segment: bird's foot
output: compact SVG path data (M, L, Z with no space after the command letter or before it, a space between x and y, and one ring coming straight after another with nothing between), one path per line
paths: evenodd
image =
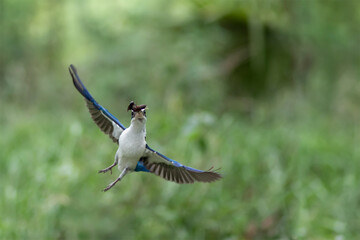
M105 192L112 188L115 184L121 180L130 170L129 168L125 168L121 173L119 177L113 182L108 185L103 191Z
M111 189L119 180L117 180L113 182L106 187L103 191L105 192Z
M110 171L110 174L112 174L112 168L116 165L112 165L104 169L98 171L98 173L105 173L109 171Z

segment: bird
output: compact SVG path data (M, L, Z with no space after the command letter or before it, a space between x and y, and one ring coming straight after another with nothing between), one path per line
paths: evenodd
M80 79L76 68L72 64L68 67L74 86L84 98L91 117L101 131L108 135L113 141L118 144L118 149L116 153L114 162L108 167L97 172L104 173L109 171L112 175L112 168L117 165L120 172L119 177L109 184L103 191L108 191L118 182L122 180L125 175L132 172L146 172L154 174L161 177L166 180L181 184L187 184L197 182L212 182L223 178L217 171L211 169L204 171L189 167L169 158L161 153L151 148L146 141L146 125L147 119L146 115L147 105L136 105L132 100L126 110L131 112L131 119L130 126L127 128L113 115L93 98Z

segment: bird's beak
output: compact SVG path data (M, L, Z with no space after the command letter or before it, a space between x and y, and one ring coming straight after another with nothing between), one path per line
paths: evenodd
M137 119L141 120L145 119L145 117L142 111L138 111L140 112L135 112L135 114L134 118Z

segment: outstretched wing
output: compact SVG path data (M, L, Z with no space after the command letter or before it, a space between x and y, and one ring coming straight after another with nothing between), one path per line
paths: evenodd
M146 150L144 156L139 160L140 164L144 166L148 170L153 173L167 180L182 184L187 183L193 183L197 181L202 182L210 182L218 180L223 177L219 173L212 171L203 171L189 167L183 165L173 160L154 150L147 145L146 146Z
M88 91L78 76L76 68L71 64L69 67L69 71L73 81L74 85L79 92L85 97L86 105L90 113L93 120L104 133L108 135L114 142L118 143L118 140L121 134L126 128L120 123L118 119L111 114L108 110L104 108L99 104L95 100Z

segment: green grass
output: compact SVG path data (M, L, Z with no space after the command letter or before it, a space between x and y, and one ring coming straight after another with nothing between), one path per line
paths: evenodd
M220 167L224 178L220 181L210 184L177 185L146 173L134 173L129 175L112 190L105 193L100 191L118 175L117 170L112 174L97 174L98 170L111 164L117 146L97 129L83 108L69 111L62 110L61 115L54 112L35 109L20 109L8 108L7 114L0 118L2 127L0 142L0 213L0 239L227 239L252 238L259 239L279 238L288 239L333 239L337 236L353 239L359 237L359 209L360 153L358 149L360 134L359 128L352 124L346 124L340 117L311 112L307 114L281 115L276 109L256 112L251 118L232 114L216 116L206 113L183 115L178 120L162 112L149 111L148 132L148 142L152 147L185 164L199 168Z

